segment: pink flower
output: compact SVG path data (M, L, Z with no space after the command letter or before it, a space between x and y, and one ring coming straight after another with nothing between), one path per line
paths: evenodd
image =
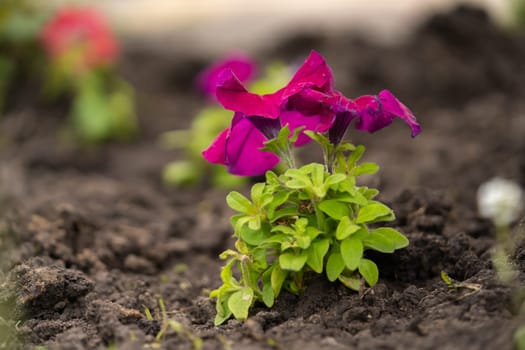
M358 116L355 126L357 130L364 130L372 133L391 124L394 118L401 118L411 129L411 136L415 137L421 132L421 128L412 112L403 104L388 90L383 90L376 96L365 95L360 97L354 101L357 106Z
M283 126L288 125L291 131L298 127L322 133L327 131L331 142L336 145L341 141L351 122L355 120L356 129L374 132L392 123L393 119L400 118L410 126L413 138L422 130L411 111L387 90L383 90L376 96L362 96L354 100L348 98L333 88L333 77L330 69L321 55L313 51L285 87L272 94L260 95L249 92L231 70L225 70L219 75L216 94L218 100L225 108L235 112L235 116L230 127L223 131L202 154L206 159L213 163L226 165L231 174L248 176L259 175L272 168L278 163L278 157L270 153L261 151L265 141L276 137ZM294 146L301 146L311 141L304 133L300 133Z
M416 136L421 132L421 128L413 113L403 104L388 90L383 90L377 95L365 95L353 100L347 98L341 95L332 101L332 107L337 111L335 120L332 126L329 130L329 136L331 143L338 144L342 139L350 123L355 120L355 128L362 131L375 132L391 124L395 118L401 118L410 128L412 137Z
M197 76L196 83L197 87L206 95L215 99L215 92L221 73L225 70L231 70L240 81L247 82L251 80L256 75L256 63L249 57L241 53L233 53L209 66Z
M328 106L318 103L322 99L329 99L332 87L332 73L323 58L316 52L312 52L287 85L273 94L259 95L248 92L247 90L231 70L225 70L220 74L216 92L217 99L226 108L236 112L231 126L222 132L203 153L204 158L213 163L226 165L230 173L238 175L250 176L259 175L272 168L279 162L278 157L271 153L259 150L264 146L264 141L275 136L281 127L288 124L291 130L302 125L308 130L323 132L328 130L333 122L335 115ZM296 146L303 145L311 140L303 133L296 142Z
M119 53L118 43L106 21L100 13L93 8L73 7L64 7L57 12L54 16L44 27L41 33L41 41L45 50L50 57L55 60L59 60L69 55L78 55L74 67L80 69L93 68L114 63Z

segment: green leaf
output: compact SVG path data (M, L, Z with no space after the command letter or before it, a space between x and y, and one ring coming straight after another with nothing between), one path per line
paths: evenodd
M283 270L294 271L300 271L306 263L307 257L307 253L302 250L299 254L295 254L291 252L287 252L283 253L279 256L279 262L280 266Z
M266 306L270 308L273 306L275 299L273 290L271 284L264 284L263 286L262 297L263 301Z
M408 246L409 242L405 236L399 232L391 228L379 228L372 231L363 242L367 248L373 249L380 252L387 253L393 253L396 249L400 249Z
M288 142L289 137L291 133L289 127L287 123L285 126L281 128L277 137L277 141L281 148L284 148Z
M284 225L277 225L279 226L274 226L271 230L271 232L281 232L284 234L292 236L295 235L295 230L292 228L288 226Z
M223 260L227 259L231 257L237 257L239 253L231 249L228 249L224 251L219 255L219 258Z
M306 231L305 231L307 236L312 240L313 240L319 236L319 235L323 232L316 228L317 227L308 226L307 228L306 226Z
M264 191L266 185L264 184L266 183L257 183L253 185L251 189L251 197L254 203L259 202L261 201Z
M304 189L312 187L312 183L309 177L306 175L302 169L296 169L292 168L287 170L283 176L290 178L290 180L286 181L285 184L288 188L293 189Z
M356 221L357 224L366 223L370 223L380 221L392 221L395 217L392 210L384 204L374 201L359 210L358 215Z
M275 194L274 195L271 202L268 204L267 209L267 213L268 217L272 220L276 220L275 217L275 213L276 209L285 203L288 199L292 193L293 192L287 191L282 191Z
M256 215L249 217L247 221L248 223L248 227L252 230L259 230L261 227L261 218L259 215Z
M353 151L357 148L352 144L347 142L343 142L338 145L336 149L337 152L344 152Z
M283 218L287 218L299 216L300 214L297 208L295 207L288 207L277 210L273 213L271 214L273 215L268 215L268 218L272 223L279 220Z
M317 163L311 163L302 167L300 170L307 173L311 175L312 182L314 186L320 186L324 183L324 179L325 169L324 165Z
M325 169L324 165L317 163L311 163L299 169L302 171L310 175L311 177L312 190L318 198L322 198L326 195L326 191L324 187L324 183Z
M361 187L360 186L359 191L363 196L369 200L375 197L379 194L379 191L376 189L365 187Z
M339 201L334 199L325 200L320 202L318 206L320 210L332 218L336 220L341 220L345 216L349 215L349 208L347 204L339 202Z
M248 316L249 309L253 301L254 293L252 289L248 287L245 287L235 292L229 297L228 302L228 307L231 311L236 319L245 320Z
M214 322L215 326L217 326L223 323L227 320L232 316L232 313L228 306L228 300L226 297L225 299L219 298L216 303L216 312L217 310L216 316Z
M226 265L222 267L221 274L220 272L221 279L225 285L235 285L236 281L233 279L232 266L235 263L236 259L230 259L232 260L228 261Z
M324 258L329 248L330 243L329 239L324 239L313 242L308 250L308 255L306 263L309 267L317 273L322 273L323 269Z
M263 273L262 278L263 288L262 293L262 297L263 301L267 307L272 307L274 303L275 299L275 295L272 286L271 281L271 277L273 269L273 265Z
M336 230L336 239L341 240L343 240L349 236L356 232L361 228L359 225L353 224L348 216L344 216L339 223Z
M358 268L364 250L362 242L358 239L350 237L341 242L341 246L340 247L342 258L347 268L351 270L354 270Z
M252 264L251 268L255 270L264 270L268 268L267 255L267 251L265 248L261 248L257 247L252 250Z
M384 253L393 253L395 250L392 240L382 234L371 232L367 238L363 242L365 248L370 249Z
M347 176L344 174L338 173L330 175L327 179L326 178L324 185L325 187L325 191L327 191L330 187L343 181L346 180Z
M348 169L352 169L356 165L357 161L361 158L364 153L365 149L365 147L361 145L358 145L348 158Z
M289 141L291 145L292 144L296 142L298 138L300 133L304 130L305 127L304 126L300 126L295 128L291 137L289 137ZM288 127L288 125L285 126Z
M338 278L340 282L344 284L346 287L355 291L359 291L361 287L361 280L359 276L353 275L349 277L348 276L340 275Z
M354 169L354 175L357 176L364 174L373 174L377 172L379 170L379 166L375 163L371 162L366 162L361 164Z
M338 252L332 252L329 257L327 261L326 268L326 272L328 280L332 282L336 280L343 271L345 267L345 263L340 253Z
M75 96L71 112L73 125L76 132L86 141L92 143L97 143L103 141L111 136L111 112L109 109L108 97L89 84L84 84L79 93Z
M383 234L388 235L392 241L394 245L395 250L404 248L408 246L409 245L409 241L407 237L400 232L394 229L390 228L379 228L374 231L378 231Z
M320 133L308 130L304 131L304 133L318 144L324 149L331 149L330 147L334 148L333 147L333 145L332 145L327 137Z
M279 264L275 263L272 270L271 275L271 284L274 294L276 298L280 293L283 284L286 279L288 272L287 271L283 271L279 265Z
M232 191L226 196L226 201L229 207L236 211L250 215L252 215L256 213L255 209L250 201L243 195L236 191Z
M299 235L301 236L296 236L296 245L300 248L304 250L304 249L308 249L310 247L311 241L310 237L306 235Z
M268 184L275 185L279 184L279 179L277 175L274 171L268 170L265 175L266 181Z
M338 196L338 200L343 202L354 203L360 206L365 206L368 204L368 200L355 186L350 184L347 180L339 185L339 191L348 194L348 196Z
M372 287L377 283L379 275L379 272L377 266L373 261L366 259L361 259L360 263L359 264L359 272L363 277L368 284Z

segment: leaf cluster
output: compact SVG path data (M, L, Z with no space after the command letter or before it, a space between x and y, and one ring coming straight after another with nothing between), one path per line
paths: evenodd
M227 261L221 272L222 286L211 292L211 297L217 298L215 324L221 324L232 316L238 319L247 319L250 307L256 302L261 301L270 308L283 289L296 294L304 289L305 276L309 274L324 274L329 281L339 281L352 290L360 291L367 284L372 287L377 283L379 273L376 264L364 255L367 250L391 253L408 245L408 240L403 234L389 227L370 228L369 224L390 221L395 218L392 209L375 199L379 191L367 187L356 185L356 177L362 174L373 173L379 168L372 163L356 164L364 151L364 147L342 144L327 155L334 159L333 171L328 171L325 165L312 163L297 169L292 167L280 176L270 171L266 173L266 182L252 186L250 199L237 192L230 193L227 197L227 204L238 213L231 220L236 239L235 250L227 250L220 255ZM317 134L315 140L320 143L326 141L322 135Z

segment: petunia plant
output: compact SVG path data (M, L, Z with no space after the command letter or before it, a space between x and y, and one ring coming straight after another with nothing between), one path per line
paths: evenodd
M114 67L119 55L119 44L103 15L93 8L74 6L66 6L59 9L43 27L40 33L40 41L48 59L46 94L51 99L63 95L70 95L74 101L71 110L71 124L76 140L87 143L97 143L111 139L125 139L131 137L137 131L137 126L133 103L133 90L129 84L114 73Z
M351 122L359 130L374 132L392 123L393 119L400 118L409 125L413 137L420 133L420 127L411 111L386 89L375 96L362 96L352 101L334 88L332 72L320 54L312 52L287 85L274 93L259 95L248 91L231 70L223 72L217 84L217 99L225 108L235 113L230 126L222 132L202 154L210 162L225 165L230 173L244 176L265 175L265 181L252 186L250 199L238 192L231 192L226 199L229 206L237 212L231 219L235 239L235 250L229 248L219 256L226 261L221 273L222 285L210 294L217 299L215 324L219 325L232 317L246 319L253 304L260 301L270 308L283 289L297 294L305 290L308 274L324 274L329 281L338 281L350 289L358 291L377 283L379 275L378 266L366 255L369 250L391 253L408 245L408 239L395 229L379 225L394 219L394 213L389 207L377 200L378 190L358 185L359 175L375 173L379 167L369 162L359 163L365 149L342 140ZM293 150L312 141L316 142L323 152L323 162L298 166ZM287 169L280 175L270 170L281 161Z
M163 181L169 185L180 185L201 183L205 175L213 186L230 189L239 187L247 183L248 178L230 175L224 167L211 167L202 159L201 152L214 138L216 134L229 125L232 113L217 105L215 90L222 71L227 70L232 70L237 78L244 83L249 84L251 90L259 92L273 91L287 81L290 76L288 67L284 64L272 63L265 69L263 76L257 76L258 67L254 60L247 55L239 52L234 52L222 58L208 67L199 74L196 80L196 86L209 100L209 105L198 112L189 129L172 131L164 133L161 138L162 144L167 148L184 150L185 155L184 159L171 162L165 166L163 173Z

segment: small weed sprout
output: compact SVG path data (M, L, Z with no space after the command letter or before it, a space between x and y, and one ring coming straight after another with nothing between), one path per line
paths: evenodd
M231 317L242 320L246 319L253 304L259 301L271 308L283 289L296 294L303 292L309 274L324 274L330 282L338 281L350 289L359 291L378 282L379 274L377 265L366 256L367 249L389 254L408 245L408 239L401 233L390 227L383 227L378 224L394 220L394 213L389 207L377 200L378 190L358 185L360 175L376 173L380 167L373 162L359 162L366 148L341 141L352 120L357 129L374 132L390 124L394 118L400 118L410 126L414 137L421 131L413 114L386 89L375 96L362 96L354 100L349 99L333 88L332 73L321 55L313 51L287 85L273 94L259 95L247 91L231 71L225 71L219 80L216 92L218 100L225 108L235 112L231 125L219 135L203 154L209 162L225 165L230 173L245 176L265 175L265 182L252 185L250 198L234 191L226 197L227 204L237 212L231 219L235 239L235 250L226 250L219 257L227 262L220 273L222 285L209 295L217 299L215 325L221 324ZM314 162L299 167L293 149L313 141L322 149L323 163ZM285 169L280 176L272 170L280 161Z
M157 319L161 322L161 327L155 338L155 342L145 345L145 348L149 348L153 349L160 348L162 342L166 335L172 332L185 339L191 341L194 350L201 350L203 341L188 328L181 323L169 318L165 303L163 298L159 298L158 303L160 310L160 314ZM143 306L146 317L148 321L156 320L147 306Z

